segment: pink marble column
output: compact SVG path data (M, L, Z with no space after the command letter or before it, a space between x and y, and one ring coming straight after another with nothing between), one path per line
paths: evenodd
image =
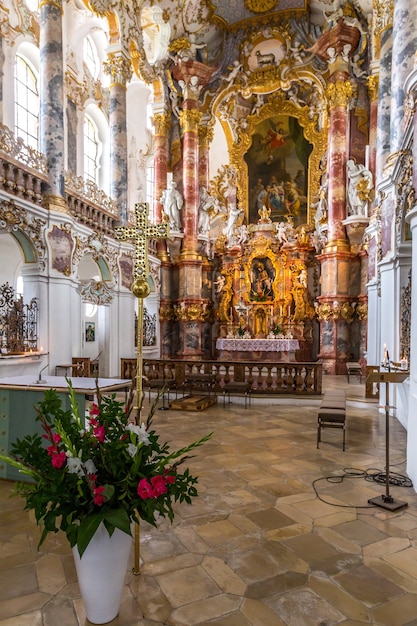
M154 214L157 222L161 221L162 213L162 207L160 200L163 192L167 186L168 156L168 136L171 125L171 120L169 115L165 113L156 113L153 118L155 131L154 138Z
M328 172L329 176L328 197L328 240L326 248L334 247L343 248L348 247L345 229L342 222L347 217L346 204L346 164L349 151L348 140L349 123L348 112L348 101L352 94L353 88L347 76L342 74L333 82L329 83L327 90L327 95L329 106L328 158Z
M62 0L46 0L40 3L40 66L39 70L40 80L40 132L40 151L46 156L48 164L48 179L44 187L44 197L46 204L55 204L65 206L64 161L64 136L63 89L64 80L63 65L62 30Z
M180 113L180 121L183 132L183 192L184 198L183 221L184 238L182 254L186 257L198 255L198 214L199 192L199 160L198 129L202 115L198 108L198 101L189 98L184 100L183 109Z
M128 221L127 191L128 177L128 160L126 118L126 84L131 76L131 61L121 52L111 52L108 56L108 61L104 66L104 70L110 77L110 162L111 179L110 184L110 195L116 202L119 208L119 217L123 225Z
M376 170L377 138L378 115L378 76L374 74L368 77L368 90L370 102L369 133L369 158L368 169L372 172L375 182ZM369 217L373 211L373 202L369 209L370 210Z
M213 138L213 129L204 124L199 127L199 186L204 186L207 190L209 187L209 150L210 144Z

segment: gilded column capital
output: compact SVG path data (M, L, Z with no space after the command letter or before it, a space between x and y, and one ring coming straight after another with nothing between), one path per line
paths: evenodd
M181 113L179 118L181 127L184 133L185 132L193 131L198 132L199 125L201 121L202 117L202 113L196 109L186 109L179 112Z
M354 90L352 82L348 80L345 81L339 80L328 84L326 90L326 95L328 103L329 108L340 106L347 108L349 101L353 94Z
M103 67L104 71L111 79L111 86L119 85L125 87L132 74L132 69L131 60L125 56L122 52L110 52L108 55L108 61L104 62Z
M171 116L166 113L155 113L152 119L154 125L155 131L155 135L163 136L167 137L171 126Z
M367 77L367 84L369 96L371 101L375 101L378 97L379 81L379 75L377 74L373 74Z
M199 140L202 145L206 145L209 146L213 139L214 133L213 127L211 126L204 126L200 125L198 128L198 134Z
M62 14L63 12L63 4L62 0L41 0L39 3L39 9L40 11L42 7L47 6L53 6L57 8Z
M374 0L371 26L372 46L374 50L374 57L379 59L380 55L381 37L383 31L393 26L394 12L394 0Z

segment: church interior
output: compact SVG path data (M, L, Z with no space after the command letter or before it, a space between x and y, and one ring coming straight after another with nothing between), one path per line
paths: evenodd
M347 467L380 465L387 442L383 413L394 434L391 444L404 458L403 472L417 484L417 423L412 408L417 397L417 301L412 292L412 266L416 260L417 190L414 133L417 129L417 4L408 0L115 0L4 0L0 5L0 392L5 426L0 434L0 450L7 451L9 434L7 386L18 378L41 383L46 378L71 376L136 381L138 397L145 385L144 398L162 392L163 409L178 407L160 417L173 437L175 420L188 421L194 430L206 417L220 429L210 447L220 446L222 427L251 429L279 433L269 455L254 446L286 488L269 487L272 478L264 467L256 481L251 463L234 473L238 445L249 455L249 442L230 443L231 455L213 449L206 458L224 471L240 503L235 523L248 542L238 558L232 536L226 548L228 566L241 574L223 585L218 612L211 613L201 597L189 613L186 598L175 603L175 585L165 590L164 610L119 624L307 625L372 623L403 626L413 623L415 567L399 566L401 550L410 564L417 518L414 490L406 511L395 513L371 509L330 513L330 508L308 517L314 494L305 498L306 484L340 465L339 430L330 435L332 454L315 446L316 417L321 395L332 386L347 389ZM253 547L257 488L268 484L262 505L293 521L261 528L262 540L290 559L281 542L326 540L328 585L312 565L321 559L292 560L285 575L274 567L250 583L248 553ZM174 543L191 546L189 563L180 548L176 556L182 567L199 567L205 539L214 550L205 557L204 577L222 556L222 533L238 532L228 527L211 536L209 526L228 519L226 497L214 512L204 458L194 462L203 473L203 497L198 524L207 516L206 537L194 536L193 517L182 519ZM355 583L336 562L335 549L384 580L385 599L361 599ZM12 594L0 600L0 624L22 626L22 613L31 624L51 623L41 602L16 610ZM151 559L141 590L159 597L163 573ZM274 590L259 590L264 579L310 607L303 615ZM207 398L203 414L185 410L184 395ZM333 525L361 528L365 535L335 540ZM379 609L389 597L398 606L406 593L406 617ZM313 596L327 602L321 621L314 616ZM15 542L6 532L3 537L13 555ZM160 535L144 530L150 546ZM47 558L62 557L57 544ZM380 562L385 547L393 560ZM35 585L32 594L51 593ZM7 479L6 467L0 463L0 477ZM290 449L297 458L292 475Z

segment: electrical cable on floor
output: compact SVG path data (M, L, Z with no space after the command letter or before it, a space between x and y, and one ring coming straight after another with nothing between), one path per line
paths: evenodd
M341 508L351 508L364 509L373 508L375 506L347 504L347 505L330 502L319 495L316 487L316 483L323 481L335 484L341 484L347 478L362 478L368 481L386 485L386 474L385 472L375 468L370 468L367 470L363 470L356 468L344 468L343 474L322 477L314 480L312 483L313 488L317 498L324 503ZM412 481L404 475L393 472L389 472L389 484L396 486L411 488L413 487Z

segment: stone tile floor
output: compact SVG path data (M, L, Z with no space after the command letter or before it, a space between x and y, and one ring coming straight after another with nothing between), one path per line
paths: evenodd
M236 400L224 408L221 403L202 412L158 411L155 424L159 432L175 446L183 445L213 430L214 436L188 464L199 477L199 497L192 506L178 505L174 524L162 520L157 530L142 522L140 547L141 567L139 576L132 573L133 551L119 616L110 623L114 626L206 625L237 626L356 626L367 624L386 626L417 626L417 496L413 489L395 485L389 487L393 498L409 504L395 513L367 503L369 498L385 494L385 485L368 478L385 467L385 417L375 401L365 399L364 386L353 376L349 385L344 377L325 376L324 388L345 387L348 399L346 452L342 452L342 432L337 429L324 429L320 449L316 448L316 416L319 399L281 399L273 405L255 402L247 410ZM21 499L8 497L12 483L0 480L0 626L78 626L87 624L80 595L71 553L63 536L53 536L37 551L38 532L30 513L24 512ZM396 419L390 419L391 471L405 475L406 433Z

